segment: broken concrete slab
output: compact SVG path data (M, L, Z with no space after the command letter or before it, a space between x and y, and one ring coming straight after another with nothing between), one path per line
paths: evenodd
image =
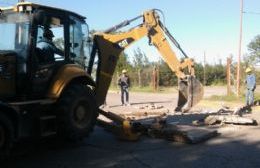
M257 121L251 118L242 117L237 115L210 115L208 116L202 120L198 121L199 120L193 121L193 124L198 126L201 125L208 125L223 124L230 124L247 125L257 125Z
M192 126L184 125L177 125L177 128L179 132L180 133L172 136L172 137L170 136L169 138L175 141L180 142L190 143L194 144L202 142L218 135L220 134L215 130L207 128L201 128ZM180 136L180 135L184 138L179 138Z
M194 144L202 142L218 135L218 134L217 130L215 130L207 128L201 128L193 126L185 125L179 125L168 123L170 124L166 124L163 128L159 129L152 128L148 130L147 134L152 137L157 138L163 138L171 141L185 143Z
M160 138L177 142L195 144L206 140L219 134L216 130L201 128L192 126L184 125L179 125L175 122L167 123L167 117L158 117L148 120L140 121L127 120L115 114L108 112L100 111L100 114L104 115L109 118L116 121L111 122L107 122L99 119L98 120L97 124L102 127L116 135L119 138L123 140L128 140L135 141L139 139L140 135L147 135L154 138ZM128 123L126 128L125 123Z
M242 117L235 115L214 115L206 117L209 118L214 118L218 121L223 122L221 123L231 124L235 124L250 125L255 125L257 124L256 120L250 118Z
M140 123L142 127L143 133L153 138L160 138L176 142L187 143L193 144L201 142L218 135L218 134L217 130L215 130L208 128L203 128L187 125L181 125L177 122L167 122L167 118L163 117L158 117L154 119L145 120Z

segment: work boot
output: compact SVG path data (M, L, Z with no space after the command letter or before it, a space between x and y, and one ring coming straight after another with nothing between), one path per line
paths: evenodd
M247 107L244 112L247 114L251 114L252 112L252 108L251 107Z
M252 108L250 106L247 110L247 113L252 113Z

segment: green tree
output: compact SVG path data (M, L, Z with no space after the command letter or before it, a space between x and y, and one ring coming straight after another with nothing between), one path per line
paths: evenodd
M132 71L133 68L131 64L130 63L128 55L126 53L122 52L121 55L120 55L117 63L116 72L121 73L121 72L123 69L127 69L128 71Z
M162 86L170 86L177 85L178 81L177 76L175 74L164 61L160 61L159 68L160 72L159 70L159 85Z
M260 61L260 35L257 35L248 45L249 54L246 59L246 63L247 62L250 64L254 64Z
M148 58L147 57L145 53L144 54L140 48L137 48L134 52L133 65L135 69L136 74L137 72L137 77L136 81L138 82L138 86L141 87L145 85L149 85L151 78L150 76L151 74L151 70L150 72L149 70L150 74L147 71L151 65Z
M138 49L134 50L134 57L133 61L134 67L140 69L144 68L144 67L149 65L150 63L148 58L145 53L142 52L140 48L136 48Z
M223 63L219 63L219 64L212 65L206 64L205 69L206 73L205 71L206 77L206 85L219 84L223 84L225 83L226 75L226 67L221 64ZM203 77L199 77L202 79L200 79L201 83L203 81Z
M204 68L202 64L200 63L196 63L194 64L195 74L196 78L202 83L203 83L204 77Z

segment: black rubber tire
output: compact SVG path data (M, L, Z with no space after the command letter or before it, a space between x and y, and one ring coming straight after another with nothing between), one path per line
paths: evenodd
M9 157L13 142L14 138L14 127L12 122L8 117L3 114L0 114L0 160L3 160Z
M84 85L80 84L72 84L63 92L57 104L57 111L58 131L58 135L64 138L69 140L76 141L81 139L89 134L93 129L95 125L98 114L98 109L93 92L90 88Z

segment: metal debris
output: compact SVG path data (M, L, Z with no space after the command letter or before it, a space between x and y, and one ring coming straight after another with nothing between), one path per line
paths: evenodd
M97 120L97 124L102 127L106 130L111 132L116 135L119 139L123 140L132 141L137 141L140 137L141 133L136 131L133 131L132 122L129 120L122 118L122 117L111 112L107 112L100 109L99 112L102 115L112 120L114 122L110 122L99 119Z

